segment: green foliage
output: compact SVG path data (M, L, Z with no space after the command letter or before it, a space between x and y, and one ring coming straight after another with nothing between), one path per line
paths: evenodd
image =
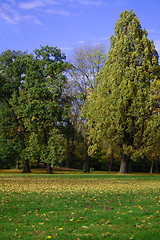
M71 164L80 168L84 160L83 171L89 171L89 162L92 158L93 167L111 166L113 162L121 161L121 167L120 172L124 173L129 171L131 161L143 161L160 162L160 152L159 148L160 134L160 67L158 63L158 54L155 49L154 43L147 38L147 32L143 30L135 13L131 10L122 12L115 26L115 35L111 37L111 46L107 56L104 45L99 44L82 46L75 49L72 56L71 63L67 63L65 55L56 47L42 46L29 54L25 52L8 50L0 54L0 105L1 109L0 116L0 168L12 167L17 162L25 162L27 167L29 162L33 163L42 161L54 166L65 162L67 167Z
M44 151L46 156L42 161L52 163L54 166L55 158L61 156L60 151L64 152L61 146L62 142L61 137L65 123L69 117L70 111L70 102L69 98L66 94L67 83L67 79L64 74L66 72L68 65L65 61L65 57L59 49L47 46L35 50L33 54L29 54L18 52L7 51L1 54L0 58L1 76L2 80L1 83L2 87L0 91L1 95L1 103L6 102L7 105L12 114L12 120L10 124L10 129L15 132L12 140L19 139L21 142L21 150L19 156L23 160L38 161L43 158L41 155ZM50 141L56 135L57 141ZM57 147L59 143L59 149Z
M160 138L160 90L159 92L160 86L160 78L156 78L151 84L150 93L150 100L152 103L153 109L153 113L149 120L147 122L145 129L144 140L145 144L144 148L144 152L150 161L160 162L160 150L159 146ZM156 64L155 60L154 61Z
M147 37L147 32L143 30L137 17L133 11L124 11L117 22L115 29L115 36L111 36L111 46L109 51L108 58L98 77L99 84L88 98L84 108L85 115L88 121L87 125L89 137L91 153L95 151L99 145L109 149L113 145L115 150L122 153L120 154L127 157L127 161L130 159L135 160L141 156L144 144L143 137L146 124L149 120L153 113L154 107L150 99L150 90L151 82L155 81L159 73L158 62L158 55L152 42Z
M45 147L41 150L41 154L40 158L42 162L50 163L52 167L59 166L60 163L64 160L65 156L65 142L64 135L60 133L61 132L57 129L52 129L52 130L49 137L47 148Z
M23 81L24 66L22 63L23 56L27 54L25 52L17 51L5 50L0 56L0 75L1 73L0 80L1 80L0 85L0 102L4 101L8 102L12 95L14 93L18 94L19 89L22 81Z
M18 119L10 103L13 96L16 98L19 96L19 92L22 87L22 84L24 80L24 75L25 67L22 60L26 54L22 52L18 51L13 51L7 50L0 55L0 67L1 77L0 86L1 84L0 93L1 115L0 120L0 124L1 128L0 137L2 141L1 148L0 146L1 152L1 159L2 167L9 167L14 166L16 161L19 160L24 144L24 127L22 123Z

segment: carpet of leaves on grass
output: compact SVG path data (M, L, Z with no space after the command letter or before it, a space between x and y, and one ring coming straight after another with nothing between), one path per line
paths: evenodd
M145 181L137 179L117 179L113 178L99 179L95 177L91 178L84 178L86 177L74 179L70 178L64 179L66 178L46 178L44 177L38 178L12 177L0 177L0 190L10 193L15 192L53 192L51 193L58 192L65 192L69 191L70 193L79 192L97 192L95 191L102 192L115 192L113 193L119 192L124 193L135 192L144 190L145 191L152 191L160 189L160 183L159 179L157 180L153 180Z
M49 178L41 177L42 178L24 177L1 177L1 193L2 199L1 204L1 232L4 236L4 239L48 239L74 239L78 240L83 239L140 239L140 234L142 235L141 239L147 239L147 236L154 236L159 237L158 232L160 220L160 214L159 210L160 196L159 192L160 186L159 179L152 180L124 179L111 177L106 179L93 177L87 178L83 177L74 179L70 178L53 177Z

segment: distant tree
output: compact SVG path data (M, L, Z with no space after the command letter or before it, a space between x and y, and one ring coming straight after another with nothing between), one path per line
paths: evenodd
M88 172L89 171L89 167L88 146L85 129L84 127L85 121L80 115L82 111L82 107L87 97L95 86L96 86L97 82L96 76L104 64L107 58L105 46L101 44L97 44L93 45L89 44L87 45L81 46L76 48L73 53L72 57L71 62L73 66L70 71L70 83L72 86L72 93L74 101L73 102L73 112L74 118L73 116L74 125L79 133L81 133L83 137L84 147L83 151L84 153L83 160L84 158L83 172Z
M83 102L85 100L89 90L94 88L96 86L97 82L97 75L103 66L105 62L107 57L106 50L105 46L99 43L94 45L89 44L77 47L74 51L72 55L71 62L73 64L73 68L71 69L70 73L74 82L73 82L76 88L77 86L77 93L78 91L81 96Z
M122 12L119 19L116 24L115 29L115 35L111 37L111 45L106 63L100 72L97 79L99 83L93 92L88 98L84 106L85 116L87 119L87 123L89 139L91 143L90 151L95 151L100 144L105 147L113 145L120 152L122 157L120 169L120 173L127 173L131 171L131 162L142 156L144 143L144 132L146 124L152 115L153 111L152 104L149 99L151 82L155 80L158 73L157 71L158 63L158 55L155 49L153 42L147 38L147 32L143 30L137 17L132 10Z

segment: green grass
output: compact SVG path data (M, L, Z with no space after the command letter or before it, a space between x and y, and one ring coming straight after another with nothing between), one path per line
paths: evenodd
M120 175L116 174L112 175L102 174L56 174L52 175L36 174L6 174L0 174L0 228L2 240L16 239L31 240L51 239L72 240L84 240L89 239L98 240L102 239L115 240L124 240L128 239L143 240L160 240L160 234L159 228L160 224L160 175Z

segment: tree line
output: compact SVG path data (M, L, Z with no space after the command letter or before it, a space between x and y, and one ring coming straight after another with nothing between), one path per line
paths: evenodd
M1 107L0 118L0 168L22 167L24 172L30 172L30 166L45 163L49 174L54 166L63 166L82 169L86 173L92 168L99 170L118 170L122 173L128 173L133 169L145 171L151 166L151 171L160 171L160 110L160 67L158 61L158 55L153 42L147 38L147 31L142 29L138 18L132 10L122 12L115 26L115 35L111 37L110 51L106 54L105 46L101 44L87 45L76 48L70 61L66 61L66 56L56 47L42 46L29 54L21 51L7 50L0 54L0 103Z

